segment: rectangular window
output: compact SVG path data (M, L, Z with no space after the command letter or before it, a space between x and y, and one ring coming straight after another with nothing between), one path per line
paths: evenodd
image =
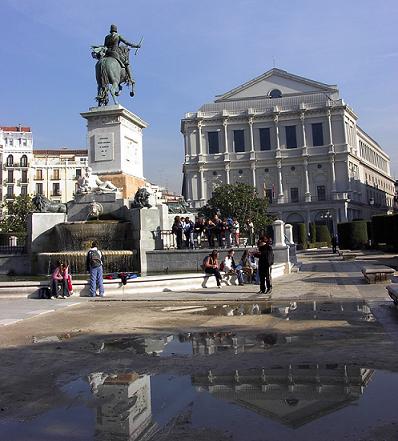
M299 202L299 193L298 188L290 188L290 196L291 202Z
M296 128L296 126L287 126L285 127L286 139L286 147L289 148L297 148Z
M82 176L82 169L76 169L76 178L78 178Z
M215 132L208 132L208 140L209 154L215 154L219 153L219 134L216 130Z
M36 194L44 195L43 194L43 183L36 183Z
M27 183L28 181L28 171L26 170L22 170L21 182L23 183Z
M58 183L53 183L53 196L59 196L61 195L60 190L60 184Z
M245 150L244 131L245 130L235 130L233 131L234 137L234 148L235 152L244 152Z
M14 187L13 185L9 185L8 187L7 185L7 198L13 198L14 196Z
M22 196L26 196L28 194L27 189L28 188L27 185L22 185L21 188L21 194Z
M37 169L36 172L36 180L42 180L43 178L43 170L41 169Z
M13 170L8 170L7 177L8 184L9 183L13 183L14 181L14 177L13 172L14 174Z
M54 169L53 172L53 178L54 180L58 180L60 179L59 174L60 176L59 171L59 169Z
M271 205L273 197L273 193L272 189L265 189L265 197Z
M271 150L270 133L270 129L268 128L261 128L259 129L260 143L260 150Z
M322 186L317 186L317 197L318 201L325 201L326 199L326 190L324 185L320 185Z
M323 131L323 127L322 123L315 123L313 124L312 125L312 132L313 146L323 146L324 144Z

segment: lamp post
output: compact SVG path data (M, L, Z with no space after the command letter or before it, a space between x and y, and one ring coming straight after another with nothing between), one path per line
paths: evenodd
M320 217L326 224L327 225L332 237L334 236L334 232L333 223L332 218L333 220L333 215L331 214L329 210L323 212Z

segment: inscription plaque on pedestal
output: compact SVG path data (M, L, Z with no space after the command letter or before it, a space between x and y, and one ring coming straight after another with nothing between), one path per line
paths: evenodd
M114 158L114 142L113 133L108 134L95 134L94 155L94 161L112 161Z

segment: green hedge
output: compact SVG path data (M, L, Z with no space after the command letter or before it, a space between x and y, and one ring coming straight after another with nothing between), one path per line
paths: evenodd
M326 225L316 225L316 242L325 242L330 245L331 241L331 238L328 226Z
M302 223L298 224L298 232L297 230L298 236L298 244L303 246L304 250L307 246L308 239L307 234L307 230L306 225L305 223Z
M368 244L368 221L354 221L352 222L347 222L341 223L337 225L338 233L338 240L340 249L361 249L365 248Z
M314 223L310 223L310 241L312 242L316 242L316 224Z
M371 227L372 235L372 242L374 246L376 246L383 243L394 249L398 249L398 215L396 214L394 215L376 215L372 217L372 229Z

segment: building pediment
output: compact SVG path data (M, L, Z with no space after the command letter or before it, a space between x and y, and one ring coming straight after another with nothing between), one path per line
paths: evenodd
M223 94L218 96L215 102L229 101L265 97L269 97L271 92L276 90L281 92L283 96L290 96L325 92L326 93L338 92L337 86L322 83L292 74L280 69L273 68L261 75Z

